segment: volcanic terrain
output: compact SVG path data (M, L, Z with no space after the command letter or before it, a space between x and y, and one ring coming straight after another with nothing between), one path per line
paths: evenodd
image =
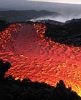
M81 47L68 46L68 45L58 43L46 37L45 38L45 34L47 27L44 23L17 23L9 25L4 31L0 32L0 59L4 59L5 61L9 61L12 65L12 66L8 71L5 76L6 77L10 75L12 75L15 79L15 80L19 79L21 80L25 78L28 78L32 80L33 81L43 82L47 83L51 85L56 85L56 84L59 80L63 80L65 82L66 86L72 87L72 89L78 93L81 97Z

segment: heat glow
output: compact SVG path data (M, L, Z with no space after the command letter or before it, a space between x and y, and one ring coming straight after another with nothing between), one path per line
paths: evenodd
M16 23L18 24L13 24L11 25L7 28L4 31L0 32L0 59L3 59L10 62L12 65L12 66L8 71L5 76L8 77L6 76L12 75L15 79L15 80L19 79L21 80L25 78L28 78L34 81L44 82L55 86L56 84L59 80L63 80L68 88L68 86L69 86L81 96L81 47L79 47L67 46L59 43L55 43L55 42L50 40L50 39L44 37L46 27L44 24L38 23L29 24L25 23L20 24Z

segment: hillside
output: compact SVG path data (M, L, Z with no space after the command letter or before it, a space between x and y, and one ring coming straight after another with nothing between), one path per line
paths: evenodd
M75 46L81 46L81 26L80 28L81 24L81 19L71 19L73 20L69 20L64 23L62 23L55 21L57 22L53 21L49 21L51 20L46 21L47 25L47 28L45 36L52 39L52 40L63 44Z
M0 19L4 19L10 22L17 22L15 21L20 22L24 21L22 22L24 22L31 19L39 17L48 16L52 16L50 15L57 16L60 14L56 12L54 12L43 10L38 11L34 10L11 10L9 11L0 11Z

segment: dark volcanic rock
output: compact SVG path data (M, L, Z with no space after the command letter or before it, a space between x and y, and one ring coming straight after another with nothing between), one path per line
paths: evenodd
M8 22L4 20L0 20L0 31L4 30L4 27L5 29L8 25Z
M66 87L63 81L61 80L58 82L56 87L54 87L44 83L35 82L31 82L29 79L25 79L21 82L20 80L14 80L11 76L9 77L8 77L4 79L4 76L2 81L0 78L0 100L16 100L14 99L19 100L81 100L81 96L80 98L76 93L77 92L74 92L70 89L72 88L66 88ZM4 63L1 59L0 62L0 68L5 69L5 67L9 68L10 67L6 67L11 65L8 62ZM1 70L2 72L0 73L6 73L2 70Z
M54 25L54 23L52 24L48 23L50 24L46 24L47 26L47 28L45 36L50 38L55 41L61 43L68 45L81 46L81 19L74 19L69 21L68 21L63 24L58 23L57 25L56 21Z

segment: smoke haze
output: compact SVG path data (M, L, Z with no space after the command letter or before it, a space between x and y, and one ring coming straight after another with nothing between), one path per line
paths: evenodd
M43 20L55 20L61 22L66 22L68 20L74 19L81 18L81 14L79 15L75 15L77 16L71 15L69 16L65 15L61 15L54 17L56 16L53 16L41 17L35 19L31 19L30 21L34 21Z

